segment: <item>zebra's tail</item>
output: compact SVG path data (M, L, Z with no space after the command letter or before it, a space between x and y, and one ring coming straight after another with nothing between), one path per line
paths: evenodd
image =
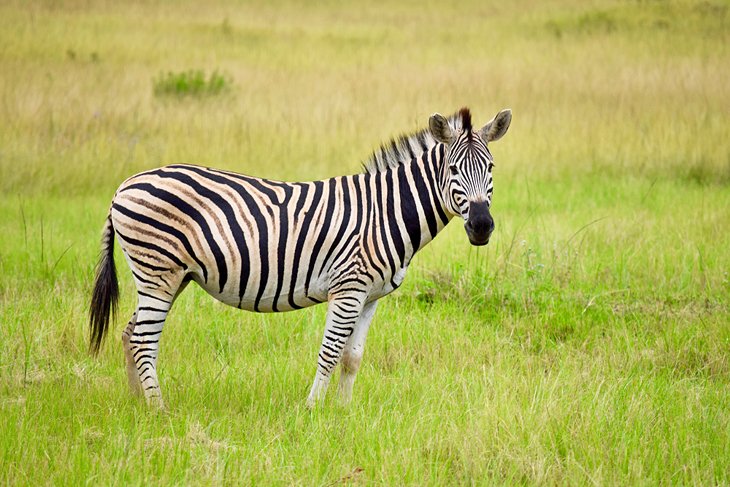
M107 331L110 319L116 314L118 295L118 284L114 259L114 231L111 220L111 215L108 215L103 231L101 252L97 266L93 293L90 308L90 354L97 355Z

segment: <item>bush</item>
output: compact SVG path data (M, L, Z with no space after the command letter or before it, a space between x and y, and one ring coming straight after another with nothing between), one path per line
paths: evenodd
M214 70L207 79L203 70L189 70L177 73L172 72L162 73L153 80L153 91L156 96L171 96L184 97L188 96L199 97L209 96L221 94L230 91L232 84L232 80L229 76Z

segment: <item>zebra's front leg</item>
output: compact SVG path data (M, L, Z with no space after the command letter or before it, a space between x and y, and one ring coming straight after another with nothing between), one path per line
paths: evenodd
M377 300L369 303L365 304L352 334L346 342L341 361L341 368L339 384L339 396L342 403L347 404L351 401L354 382L360 366L364 351L365 344L370 325L375 314L377 306Z
M323 340L319 350L317 372L307 400L307 406L313 408L324 398L329 384L332 372L340 360L344 348L354 329L363 309L364 296L345 295L332 297L329 302L326 323Z

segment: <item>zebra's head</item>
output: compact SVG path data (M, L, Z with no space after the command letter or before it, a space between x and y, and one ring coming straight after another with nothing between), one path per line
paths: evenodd
M488 147L489 142L496 141L506 133L511 121L511 110L507 109L501 111L481 129L473 130L471 123L471 116L469 110L464 108L455 116L448 119L438 113L431 116L429 122L429 128L435 139L445 146L441 183L443 196L447 209L455 215L461 215L465 221L465 229L471 244L478 246L487 244L494 229L494 221L490 213L493 184L492 173L493 159Z

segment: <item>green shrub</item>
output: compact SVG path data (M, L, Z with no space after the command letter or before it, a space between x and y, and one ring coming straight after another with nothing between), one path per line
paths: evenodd
M207 78L203 70L191 70L175 73L170 71L166 73L162 73L153 80L153 91L156 96L169 96L184 97L188 96L197 97L201 97L217 95L230 91L232 84L232 77L215 70Z

